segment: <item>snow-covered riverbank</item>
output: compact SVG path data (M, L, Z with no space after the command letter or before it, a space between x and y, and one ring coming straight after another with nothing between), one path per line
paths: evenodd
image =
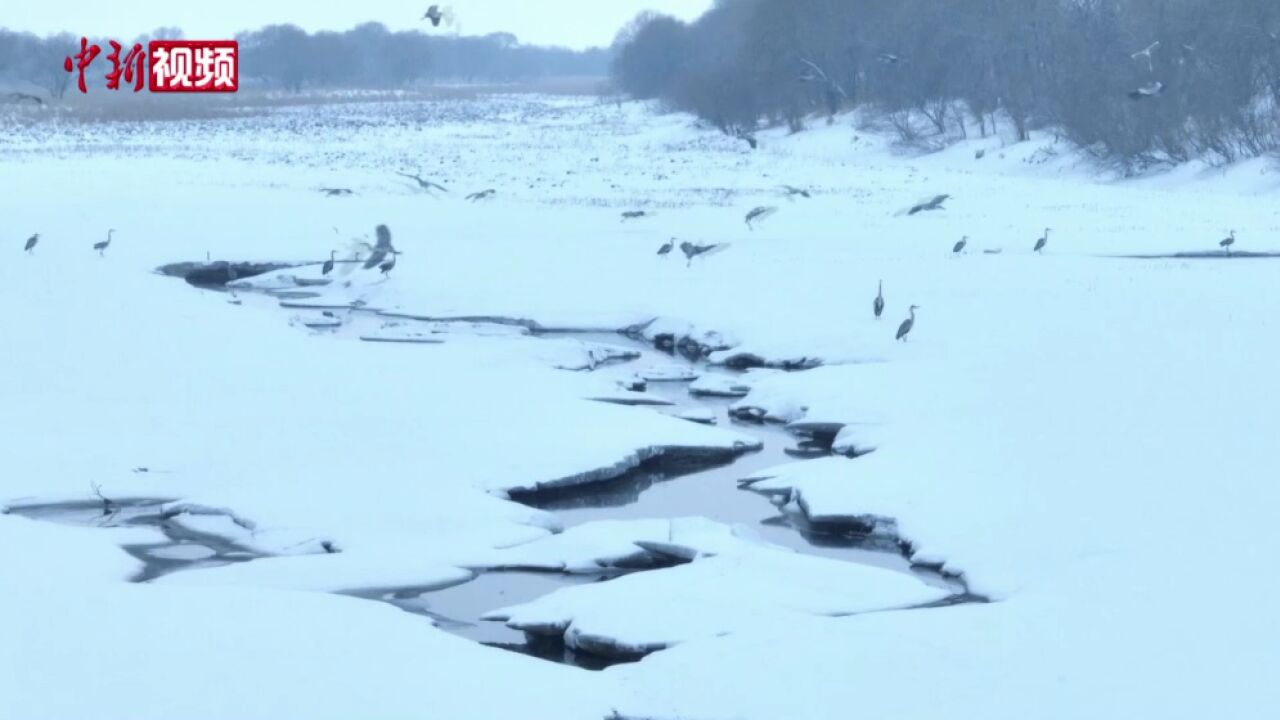
M766 134L758 153L679 118L579 100L504 98L457 115L422 106L418 123L372 104L323 108L310 122L333 133L302 133L295 112L243 121L25 130L0 142L9 255L0 265L5 305L0 372L5 458L0 503L139 497L170 499L176 517L274 557L129 584L140 564L119 547L158 539L154 529L79 529L0 514L1 613L0 714L22 717L419 717L425 712L473 717L838 717L853 707L894 717L999 717L1266 716L1280 659L1279 584L1264 568L1280 546L1269 525L1277 493L1269 440L1280 430L1276 261L1238 258L1133 260L1116 256L1209 250L1232 228L1242 250L1280 250L1280 217L1267 201L1269 169L1253 162L1212 178L1186 172L1119 185L1104 183L1038 145L975 141L928 158L908 158L845 125L794 137ZM689 337L719 362L735 355L818 369L749 374L739 405L778 420L841 428L845 442L877 451L751 470L753 489L783 497L812 520L875 517L910 545L914 561L942 566L997 602L897 612L850 613L933 602L936 590L890 569L815 570L826 561L759 549L726 526L688 524L679 546L706 551L694 563L558 591L517 608L484 608L519 625L575 627L578 641L668 650L595 674L479 646L434 629L425 618L332 591L445 584L520 557L576 561L616 549L621 537L653 544L652 527L613 529L546 546L564 520L507 499L506 491L584 478L666 446L734 452L751 438L656 411L590 400L626 393L609 373L574 372L581 346L470 332L424 346L313 336L274 313L150 273L165 262L216 260L318 262L385 222L402 254L389 279L359 270L321 287L318 263L251 279L249 285L302 282L324 302L419 317L519 318L546 326ZM693 262L654 254L671 237L730 246ZM420 172L452 189L437 199L417 192L392 171ZM902 209L938 192L953 195L945 210L905 217ZM921 306L908 343L892 339L910 304ZM766 204L781 210L751 231L742 216ZM810 188L812 200L782 198L782 183ZM888 307L881 321L870 310L881 280ZM1054 228L1044 255L1030 252L1045 227ZM461 196L492 187L494 199L470 203ZM323 197L327 186L352 187L352 197ZM89 249L117 228L104 258ZM43 233L34 254L20 251L31 232ZM632 208L654 215L622 222ZM968 253L949 251L966 234Z

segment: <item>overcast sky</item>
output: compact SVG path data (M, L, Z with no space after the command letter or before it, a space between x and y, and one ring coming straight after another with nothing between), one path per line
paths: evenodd
M42 34L65 31L77 35L129 39L158 27L181 26L189 39L227 39L238 31L275 23L293 23L307 30L344 30L365 21L379 21L394 30L419 28L440 33L484 34L501 31L511 32L528 44L554 44L577 48L609 44L618 30L640 11L650 9L691 20L710 7L712 0L457 0L440 4L452 8L456 20L452 28L431 29L430 24L419 20L431 2L418 0L359 0L344 2L332 0L213 0L190 2L179 0L126 0L118 3L99 0L11 0L0 18L0 26Z

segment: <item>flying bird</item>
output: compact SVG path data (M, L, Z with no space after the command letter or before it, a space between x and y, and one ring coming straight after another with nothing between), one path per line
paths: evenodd
M1232 246L1236 243L1235 231L1231 230L1228 237L1220 241L1219 244L1226 252L1229 256Z
M812 198L810 192L804 189L798 188L788 185L783 185L780 189L785 196L789 199L793 199L796 195L808 199Z
M400 172L397 172L397 174L415 181L420 189L426 192L430 193L433 189L437 189L443 192L448 192L447 188L439 184L429 180L424 179L418 175Z
M322 275L326 276L334 270L335 262L336 250L331 250L331 257L323 263L322 270Z
M929 200L920 202L914 206L908 211L907 215L914 215L921 212L945 209L941 206L952 196L945 194L935 196Z
M493 197L496 193L496 189L488 189L467 195L465 199L469 201L475 202Z
M1160 41L1156 41L1144 49L1131 54L1131 58L1135 60L1145 57L1149 67L1149 72L1153 72L1152 52L1160 46Z
M384 276L389 277L389 273L396 266L398 251L392 250L389 258L378 267Z
M430 20L434 28L435 27L439 27L441 21L445 19L445 13L441 11L439 5L432 4L428 9L421 19L424 20Z
M776 207L761 206L753 209L745 216L745 221L749 229L754 230L754 222L761 222L778 211Z
M878 60L883 63L889 65L895 65L901 62L901 58L895 54L891 53L882 53L878 55Z
M320 192L324 193L327 197L332 197L349 196L354 194L354 191L348 188L320 188Z
M674 248L675 244L675 238L672 238L671 240L661 246L657 252L657 255L662 256L666 256L670 254Z
M725 247L725 245L720 244L697 245L686 241L680 243L680 249L687 259L687 266L691 266L693 259L699 256L704 255Z
M639 211L627 211L622 213L621 217L623 221L642 218L646 217L648 215L646 211L641 210Z
M40 234L37 233L28 238L24 247L24 251L30 254L32 253L34 248L39 243Z
M966 235L961 238L953 247L953 253L956 254L962 253L967 244L968 240L968 236Z
M875 316L878 320L881 317L885 307L885 301L883 297L882 288L883 283L881 279L878 288L878 293L873 304L873 308Z
M1043 236L1037 239L1033 251L1040 254L1047 244L1051 230L1052 229L1046 228Z
M392 244L390 231L386 225L378 225L375 231L377 239L376 244L371 249L371 253L368 259L364 262L363 268L367 270L378 266L384 262L389 254L394 255L396 252ZM394 267L394 259L391 266Z
M896 340L905 341L907 336L913 329L915 321L915 312L920 306L913 305L909 307L910 317L901 323L896 335Z
M1146 98L1157 97L1163 93L1166 87L1164 83L1160 81L1154 81L1147 85L1143 86L1128 93L1128 97L1134 100L1141 100Z
M93 249L99 252L100 256L104 255L105 251L111 243L113 234L116 230L110 229L106 240L98 242L93 245Z

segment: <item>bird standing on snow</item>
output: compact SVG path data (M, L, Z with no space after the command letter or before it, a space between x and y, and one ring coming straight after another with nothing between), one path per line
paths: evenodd
M962 253L966 246L968 240L968 236L966 235L954 245L953 250L953 254L958 254Z
M100 256L104 256L104 253L111 243L113 234L116 230L110 229L106 240L94 244L93 249L99 252Z
M38 243L40 236L39 232L28 238L24 247L24 251L31 255L34 248Z
M331 255L329 259L325 261L322 267L322 275L326 276L334 270L335 262L336 250L331 250Z
M942 206L944 202L948 200L951 196L946 194L936 196L929 200L920 202L914 206L908 211L907 215L914 215L920 212L930 211L944 209Z
M920 307L913 305L909 307L910 317L902 322L896 334L896 340L905 341L907 336L913 329L915 320L915 311Z
M885 307L885 301L883 297L882 288L883 284L881 280L878 287L878 293L873 304L873 308L875 316L878 320L881 317Z
M1225 250L1226 254L1230 255L1232 246L1235 244L1236 240L1235 236L1236 234L1234 230L1231 230L1228 237L1220 241L1219 245Z
M666 256L670 254L674 248L675 244L675 238L671 238L671 240L661 246L657 252L657 255L662 256Z
M1046 228L1043 236L1037 239L1034 248L1034 252L1041 253L1044 248L1047 244L1051 230L1052 229Z
M745 222L750 230L754 230L753 223L765 220L777 211L776 207L761 206L753 209L745 216Z

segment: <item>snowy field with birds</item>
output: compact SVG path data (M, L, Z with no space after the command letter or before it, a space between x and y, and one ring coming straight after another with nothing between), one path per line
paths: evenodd
M869 108L808 109L803 130L780 122L727 128L653 97L455 85L439 91L253 91L210 112L180 104L171 117L103 117L51 101L0 104L0 450L0 718L19 720L544 718L548 720L748 720L849 718L1270 718L1280 704L1279 554L1280 460L1280 164L1270 155L1121 167L1105 164L1050 125L1022 133L998 111L925 148ZM1158 48L1129 60L1139 84L1156 87ZM1160 92L1118 89L1122 103L1161 102ZM466 10L432 6L429 32ZM821 62L799 68L832 89Z

